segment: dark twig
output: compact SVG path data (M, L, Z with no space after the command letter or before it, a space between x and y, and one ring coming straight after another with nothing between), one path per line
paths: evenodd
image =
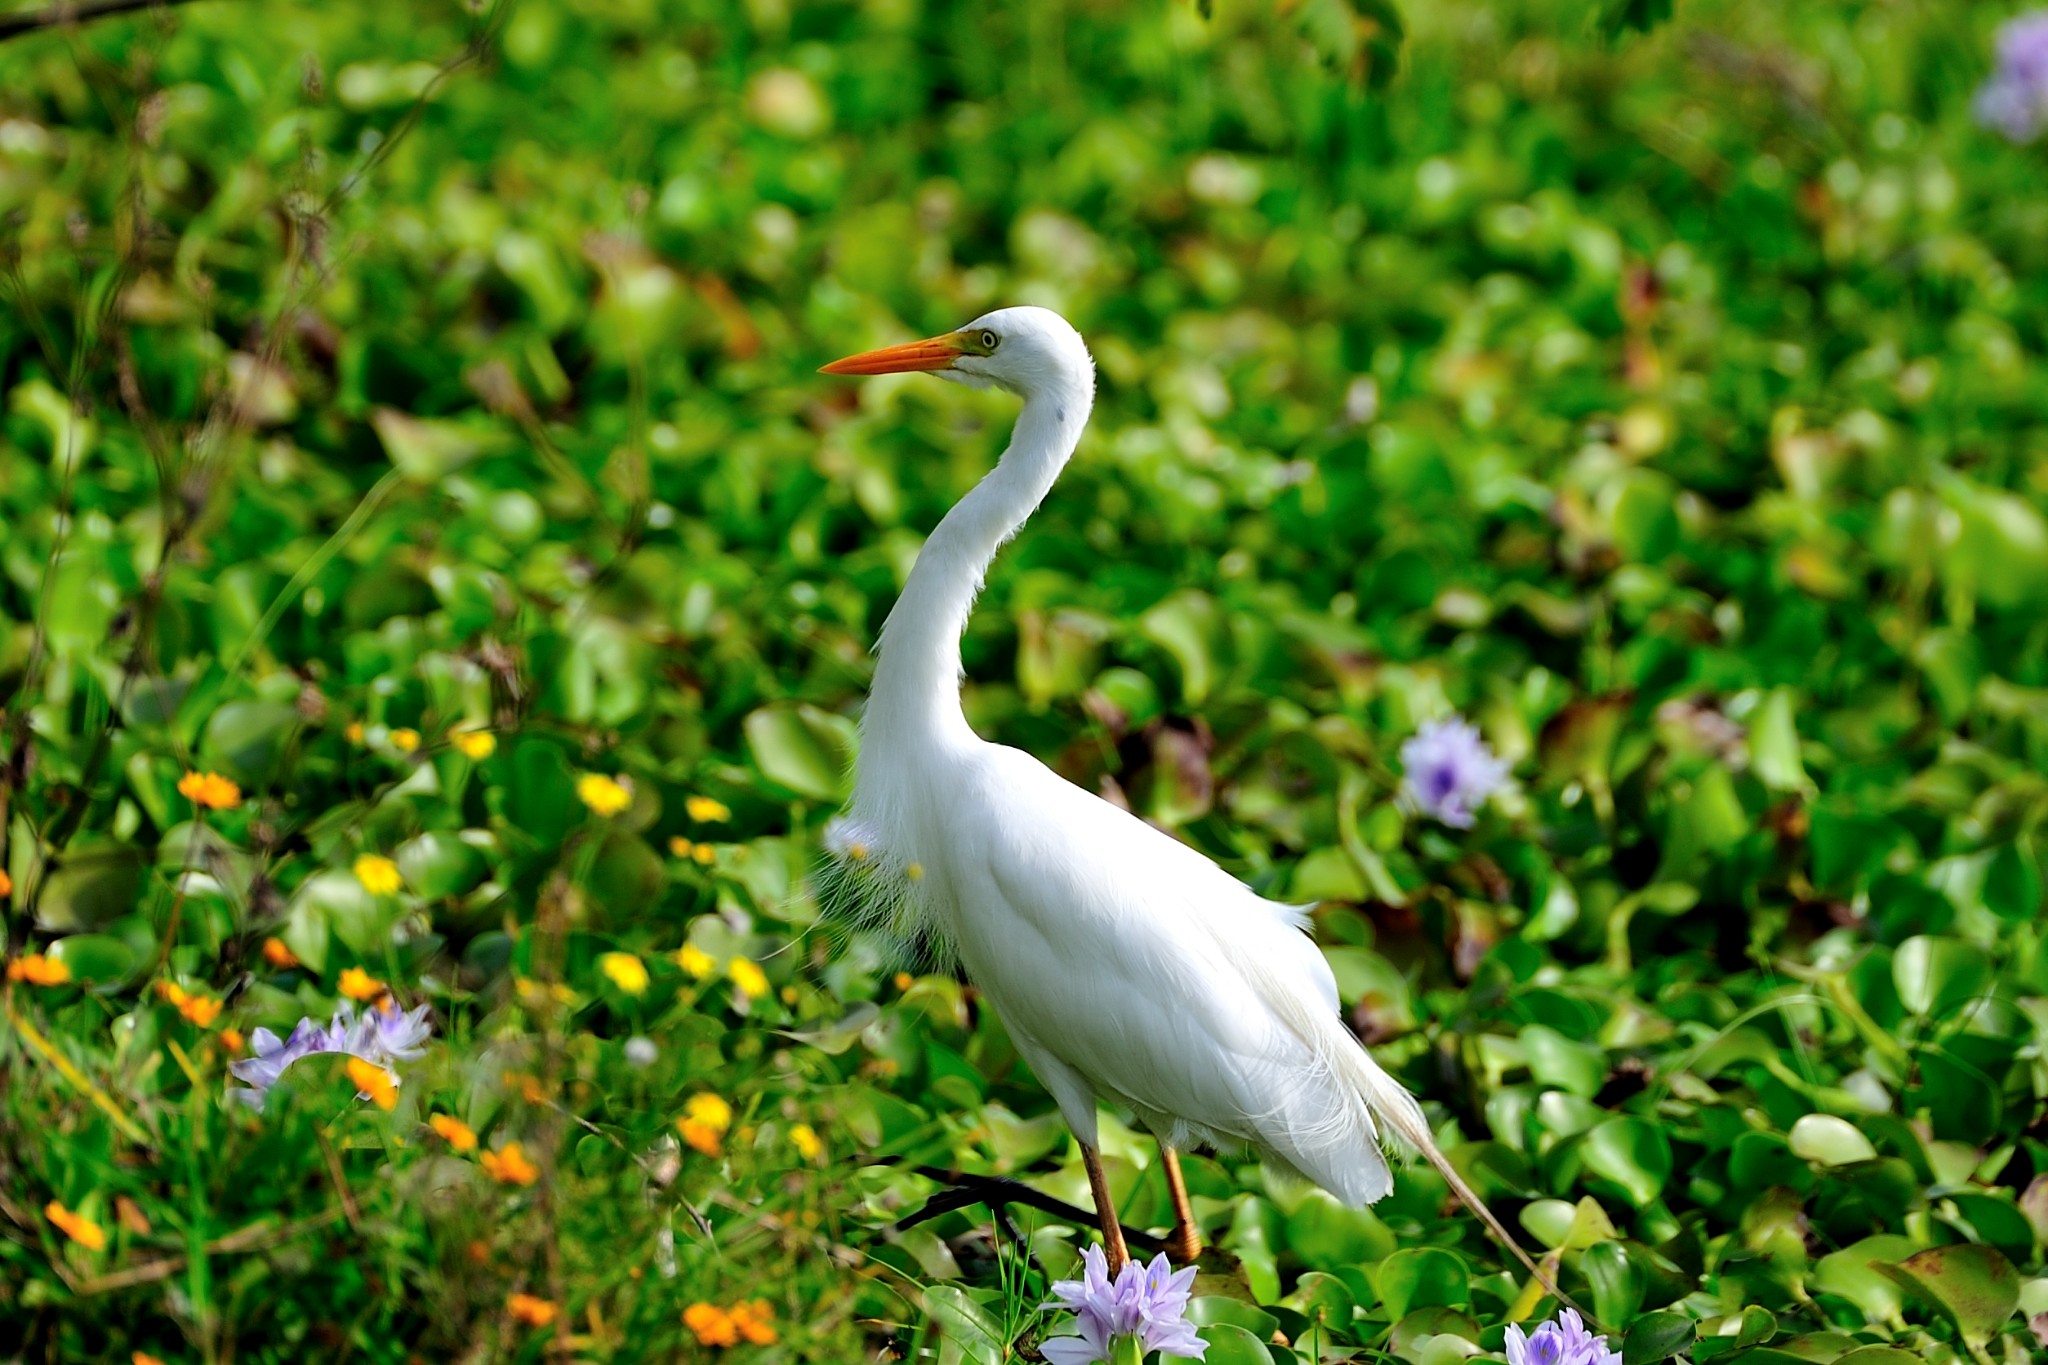
M42 10L0 15L0 42L50 28L88 22L99 18L149 9L192 3L196 0L80 0L75 3L59 3Z
M916 1174L949 1187L894 1224L896 1230L904 1230L942 1214L978 1203L987 1205L1000 1221L1007 1222L1006 1208L1013 1203L1031 1207L1087 1228L1098 1225L1096 1214L1007 1178L983 1176L919 1165L911 1168ZM1156 1252L1164 1248L1164 1240L1126 1227L1125 1240Z

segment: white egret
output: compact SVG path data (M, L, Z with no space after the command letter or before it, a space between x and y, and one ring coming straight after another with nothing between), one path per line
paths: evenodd
M988 313L956 332L841 359L823 370L841 376L923 371L976 387L998 386L1024 399L1008 449L930 534L885 625L865 713L852 802L827 839L837 863L832 893L957 958L1056 1102L1080 1143L1113 1274L1127 1255L1098 1152L1098 1100L1126 1106L1161 1142L1177 1218L1168 1253L1184 1262L1200 1247L1175 1153L1191 1143L1252 1150L1357 1208L1384 1197L1393 1183L1380 1125L1420 1151L1501 1241L1549 1284L1437 1148L1419 1105L1342 1024L1333 972L1307 934L1303 909L1266 900L1199 852L1056 774L1027 753L980 739L960 709L961 636L990 561L1042 501L1074 451L1094 403L1095 367L1083 339L1062 317L1041 307L1011 307Z

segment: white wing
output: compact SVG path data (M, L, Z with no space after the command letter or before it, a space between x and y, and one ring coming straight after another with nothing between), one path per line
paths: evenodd
M1384 1196L1392 1182L1355 1064L1373 1065L1338 1021L1335 980L1295 909L1266 901L1197 852L1064 780L1019 751L991 746L967 791L958 792L928 857L944 884L933 889L963 962L1085 1142L1095 1140L1094 1096L1123 1101L1167 1141L1252 1145L1356 1206ZM1331 1057L1333 1046L1356 1058Z

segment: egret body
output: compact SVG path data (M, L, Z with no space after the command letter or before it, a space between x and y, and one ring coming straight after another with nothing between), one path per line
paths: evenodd
M1045 497L1075 449L1094 403L1094 364L1083 339L1061 316L1037 307L992 311L955 333L850 357L825 367L826 373L856 375L923 370L957 382L1008 389L1024 400L1010 443L993 470L946 515L928 538L884 627L862 730L853 800L827 842L864 905L957 958L1058 1105L1084 1150L1113 1274L1125 1252L1097 1154L1099 1100L1127 1106L1165 1148L1178 1222L1168 1250L1185 1261L1199 1246L1173 1153L1191 1144L1249 1148L1357 1208L1387 1195L1393 1178L1379 1138L1381 1124L1425 1154L1505 1243L1522 1253L1437 1150L1418 1104L1343 1025L1333 972L1306 933L1303 910L1264 899L1198 851L1057 775L1029 754L979 738L961 712L959 642L988 564Z

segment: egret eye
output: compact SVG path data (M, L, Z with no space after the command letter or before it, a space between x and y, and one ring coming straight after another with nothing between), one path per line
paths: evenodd
M981 344L991 353L995 350L999 342L998 336L991 330L984 330L980 335Z

